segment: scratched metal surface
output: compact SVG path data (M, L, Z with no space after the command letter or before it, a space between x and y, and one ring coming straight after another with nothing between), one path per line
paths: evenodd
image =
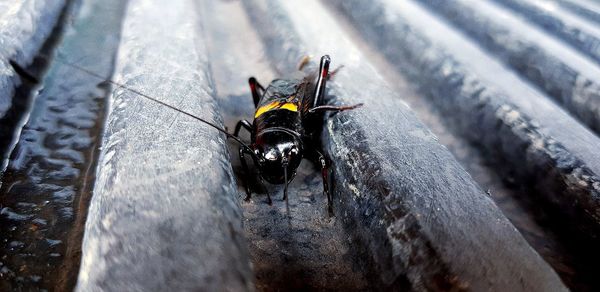
M94 88L95 81L52 61L41 85L27 90L69 98L69 92L93 92L74 115L56 114L56 121L70 120L75 129L62 138L84 141L103 139L97 174L78 176L95 187L88 215L78 291L167 290L379 290L565 290L594 291L600 287L596 274L599 200L598 73L595 17L599 3L585 0L499 0L442 2L437 0L319 1L288 2L269 0L237 1L178 1L169 5L133 0L124 13L121 37L113 79L232 129L238 119L251 119L253 110L246 78L256 76L262 83L295 70L301 56L330 54L335 65L346 65L330 85L329 98L334 103L366 102L362 109L332 116L323 132L323 149L332 162L335 218L327 217L319 171L306 160L291 186L289 218L278 186L267 186L276 202L267 206L263 189L245 203L236 144L206 126L117 87ZM37 182L49 181L68 172L45 173L34 167L18 176L5 175L3 188L16 199L14 185L21 185L19 193L36 196ZM23 5L42 5L43 1L0 2L0 29L34 26L16 39L45 34L36 17L1 22ZM32 254L50 254L57 246L46 247L34 236L5 241L0 277L6 275L9 253L28 245ZM3 128L20 141L16 149L34 149L38 140L28 137L29 128L15 122ZM112 48L95 47L102 62L81 63L103 76L110 75ZM93 44L98 26L88 21L86 37L68 34L63 44ZM55 116L37 107L19 109L41 125ZM87 118L99 122L98 108L110 108L103 134L97 124L87 131ZM47 278L16 278L17 287L39 289ZM60 211L87 207L64 198L47 206ZM19 219L17 209L3 200L2 222ZM12 153L10 165L21 165L33 156L21 150ZM76 255L62 267L73 277L80 258ZM51 223L61 230L78 230L68 219ZM77 239L59 242L60 249L78 250ZM24 219L23 224L49 213L33 207L34 217ZM42 259L32 270L42 271L50 261ZM0 84L10 98L14 85ZM92 154L80 165L96 165ZM18 45L10 47L35 52L37 48ZM98 147L82 147L81 153L93 153ZM64 156L65 150L47 151L49 160L54 152ZM78 160L73 150L64 159ZM109 89L113 92L108 99L99 98Z

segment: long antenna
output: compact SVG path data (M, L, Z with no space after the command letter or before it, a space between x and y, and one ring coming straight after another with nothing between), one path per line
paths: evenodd
M57 56L55 58L58 62L88 74L101 80L107 82L143 97L147 99L167 107L171 109L195 119L208 125L225 134L229 138L234 140L244 147L248 149L255 159L258 159L250 147L237 137L229 133L224 129L204 119L182 110L139 91L123 84L104 77L88 69L62 59ZM32 82L38 83L37 78L36 78L21 67L13 60L9 60L9 62L13 68L19 75ZM48 61L49 57L45 55L38 55Z

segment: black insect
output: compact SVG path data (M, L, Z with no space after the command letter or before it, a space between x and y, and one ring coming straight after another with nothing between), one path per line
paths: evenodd
M328 111L337 112L356 108L362 104L350 106L335 106L325 104L325 92L326 84L331 75L329 71L330 57L326 55L321 58L318 71L294 78L273 80L266 89L253 77L248 80L256 109L253 123L243 120L239 121L235 127L234 136L238 136L242 127L251 133L251 144L247 147L240 148L239 155L244 172L244 179L247 200L251 198L251 192L248 181L249 173L248 167L245 157L247 153L252 157L262 183L263 179L272 184L285 184L283 198L287 199L288 186L295 176L297 168L303 158L308 158L321 168L324 190L328 203L328 210L332 213L332 200L328 182L328 164L326 158L318 149L318 137L323 125L323 114ZM300 72L309 59L305 58L299 67ZM271 203L271 196L267 193L269 205Z
M328 111L338 112L355 108L363 104L348 106L340 106L326 105L324 99L326 82L335 72L329 72L330 58L326 55L321 58L318 72L314 72L295 78L273 80L266 89L252 76L249 80L252 95L256 108L254 121L251 125L247 120L242 120L237 123L233 134L222 128L204 119L186 112L141 92L114 81L105 79L101 75L75 64L59 59L55 59L64 64L122 88L157 103L200 121L218 130L241 145L239 154L244 171L244 181L246 193L246 200L251 199L251 191L248 182L248 166L245 158L246 154L250 155L259 173L259 178L273 184L285 184L283 199L287 199L287 191L289 183L296 174L296 170L304 157L311 159L322 169L324 192L328 200L328 211L332 213L332 202L328 184L328 171L327 160L318 150L318 135L323 125L323 114ZM14 61L10 60L11 67L25 80L35 83L39 82L37 78L22 68ZM249 146L237 137L242 127L249 131L251 135L251 143ZM309 59L304 58L299 67L300 72ZM268 204L272 203L270 196L267 192Z

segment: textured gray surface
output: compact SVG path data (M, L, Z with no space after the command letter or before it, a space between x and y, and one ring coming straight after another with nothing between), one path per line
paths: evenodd
M35 55L51 32L66 1L64 0L24 0L20 1L8 0L0 0L0 117L2 117L11 106L11 99L14 93L15 88L20 82L7 60L13 59L22 66L29 65Z
M577 14L587 18L588 19L597 23L600 23L600 3L595 3L591 1L587 0L554 0L559 4Z
M190 118L167 109L121 88L117 88L112 97L94 193L90 207L83 246L82 262L77 291L163 291L172 290L241 291L253 289L253 280L245 241L243 237L241 215L234 180L224 137L216 131ZM116 81L221 125L216 106L204 40L194 1L178 1L165 6L135 0L130 2L125 17L115 76Z
M324 135L326 152L334 162L336 192L334 197L336 214L347 224L348 231L364 246L373 266L372 280L381 287L408 288L418 290L431 289L513 290L564 290L559 278L528 245L493 203L430 132L417 120L405 104L401 102L396 93L390 91L377 73L350 41L344 37L332 16L324 11L319 3L312 1L277 3L273 1L246 1L246 7L267 46L267 50L275 67L283 72L292 70L296 61L305 53L316 55L328 53L335 57L334 62L345 66L330 85L329 95L335 96L335 102L349 104L365 101L365 107L355 111L339 114L329 121ZM310 16L319 19L319 23L305 22Z
M574 227L583 229L589 237L597 237L600 220L600 180L596 174L600 169L600 154L597 150L600 140L541 93L483 52L418 5L411 2L395 3L385 1L357 9L358 2L347 2L338 5L387 57L402 72L408 75L457 126L473 142L483 146L487 151L503 158L507 166L519 177L540 190L546 200L558 205L569 217ZM393 43L404 43L400 50Z
M600 69L592 59L586 57L566 43L547 34L537 27L507 9L489 2L472 0L445 1L435 0L420 0L423 4L447 19L459 29L464 31L478 43L500 57L503 62L528 79L589 127L600 133ZM596 46L600 49L600 43Z
M492 0L507 7L511 8L514 12L535 23L539 24L540 27L566 41L567 43L593 58L596 62L600 63L600 26L596 23L579 17L575 14L565 9L562 9L555 1L541 0Z

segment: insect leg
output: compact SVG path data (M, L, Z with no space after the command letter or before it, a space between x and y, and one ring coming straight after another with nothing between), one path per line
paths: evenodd
M255 77L250 77L248 81L249 83L255 107L258 107L258 104L260 100L260 98L265 91L264 87L257 81Z
M234 130L234 136L238 137L240 131L243 126L248 132L252 133L252 125L246 120L240 120L236 125L236 126Z
M317 163L321 167L321 171L323 183L323 185L324 191L323 189L324 194L327 198L328 206L328 211L330 215L333 214L332 201L332 197L330 191L328 180L329 169L328 166L327 161L324 155L317 150L313 148L315 163Z
M287 200L288 187L289 185L294 179L296 175L296 172L293 172L289 178L289 181L287 175L287 171L285 170L284 169L285 173L285 182L284 194L282 200Z
M245 155L248 151L246 148L242 147L239 150L239 157L242 165L243 171L243 177L246 194L245 200L248 201L251 197L251 193L249 181L249 171L247 163L245 159Z
M283 200L285 200L287 205L287 195L289 183L288 180L287 169L287 165L284 165L284 182L285 184L284 189L284 193Z
M319 106L323 103L326 83L329 73L330 58L327 54L321 57L319 69L319 75L316 84L313 100L313 107Z
M245 154L252 154L249 149L244 147L245 148L240 148L239 153L240 161L241 161L244 173L244 181L246 193L247 195L245 199L247 202L251 197L251 191L249 185L249 171L247 163L245 159ZM266 191L267 195L267 203L272 206L272 200L269 191L265 186L263 178L259 168L258 175L262 188ZM253 158L253 162L258 166L258 162Z
M261 174L259 172L259 177L262 188L266 191L267 195L267 203L270 205L272 205L272 201L269 190L265 187L264 179L263 179Z

